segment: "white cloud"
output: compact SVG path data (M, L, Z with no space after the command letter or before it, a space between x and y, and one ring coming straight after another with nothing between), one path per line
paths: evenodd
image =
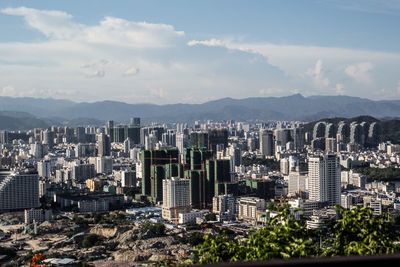
M356 64L347 66L345 69L345 73L350 77L353 78L356 82L364 84L370 84L372 80L371 75L370 77L370 72L373 68L373 64L369 62L364 62Z
M8 86L10 85L3 87L0 92L0 96L9 96L13 97L18 96L18 93L16 89L12 86Z
M313 82L316 87L321 88L329 86L329 78L328 80L325 76L325 71L323 67L323 64L321 59L318 59L313 68L308 70L307 73L312 78Z
M94 70L94 71L85 75L86 78L101 78L105 76L105 71L103 70Z
M130 68L129 68L126 70L125 71L123 74L125 76L133 76L137 75L140 71L140 69L136 67L132 67Z
M212 38L213 39L205 40L192 40L188 42L187 43L188 46L197 46L199 45L213 47L223 47L230 48L229 44L230 43L224 40Z
M208 40L194 40L187 42L192 46L206 46L213 47L218 46L233 50L233 49L263 55L272 64L278 67L291 75L297 75L309 66L318 60L323 59L330 64L338 65L350 62L358 61L362 62L368 60L368 61L385 62L398 62L400 59L400 53L395 53L355 49L332 47L327 47L307 45L276 44L265 42L249 42L237 41L230 39L212 39Z
M158 88L150 88L150 90L149 90L151 95L158 98L165 98L167 97L167 93L165 89L160 87Z
M81 25L72 21L73 17L69 14L61 11L47 10L40 10L24 7L19 7L17 8L5 8L0 10L0 12L7 15L20 16L24 17L27 24L34 29L38 30L45 35L50 38L61 39L68 39L74 37L82 31L84 25Z
M184 36L184 32L175 30L173 26L166 24L156 24L144 22L135 22L109 16L104 18L98 25L92 26L80 24L73 21L72 15L61 11L56 11L40 10L22 7L10 8L1 9L0 12L7 15L22 16L30 27L42 33L47 37L54 40L75 40L91 44L113 45L139 48L164 47L174 44L176 37Z
M259 90L259 94L263 96L275 96L285 94L286 90L285 90L282 88L264 88Z
M336 83L335 90L338 95L344 95L345 93L345 88L343 84L339 83L337 85Z

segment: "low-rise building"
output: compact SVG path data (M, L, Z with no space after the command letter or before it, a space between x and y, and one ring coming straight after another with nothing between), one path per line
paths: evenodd
M258 198L254 197L243 197L239 199L238 204L239 207L238 212L238 219L241 220L250 222L255 223L257 222L257 217L258 211L264 211L265 209L265 200L263 199Z
M30 224L34 222L38 223L42 223L46 221L50 221L52 218L52 212L51 210L37 209L26 209L24 212L24 218L25 224Z

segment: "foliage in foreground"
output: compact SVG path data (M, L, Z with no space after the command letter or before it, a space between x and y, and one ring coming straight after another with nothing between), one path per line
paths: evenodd
M378 217L372 215L372 210L367 208L358 207L351 210L346 210L338 207L338 219L331 225L326 230L323 235L320 231L311 231L306 229L304 222L296 221L292 215L286 210L280 215L270 220L265 227L254 232L242 240L233 238L226 235L218 235L214 236L206 235L203 243L196 247L199 264L241 261L248 261L291 258L310 257L315 256L366 255L392 253L396 250L394 245L395 237L390 234L390 223L386 215ZM320 245L320 239L325 240Z

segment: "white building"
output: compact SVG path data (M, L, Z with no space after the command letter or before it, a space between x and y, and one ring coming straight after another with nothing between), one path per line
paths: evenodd
M90 158L89 162L95 166L96 173L105 173L107 174L112 172L113 166L113 162L111 157L102 157L104 156L100 157Z
M307 229L321 229L327 227L327 225L330 221L335 220L337 216L336 211L337 210L331 209L325 209L323 210L314 210L309 220L306 221L306 225Z
M307 173L305 172L290 172L289 176L288 187L288 194L291 195L301 194L301 192L305 192L306 191L306 187Z
M186 213L191 210L190 195L190 186L189 179L185 179L173 177L170 179L163 179L163 195L162 218L177 223L179 218L179 213Z
M35 157L35 158L40 159L44 157L48 152L48 146L44 144L41 144L36 142L33 144L31 144L31 147L29 153Z
M382 215L382 200L380 199L371 199L370 202L364 202L364 206L366 207L370 207L373 211L373 215L378 215L376 216Z
M197 220L195 219L204 217L204 213L200 211L189 211L191 212L179 213L179 217L178 222L180 224L185 224L197 222L195 221Z
M280 170L283 175L288 175L289 173L289 169L290 171L289 167L290 167L289 163L289 159L287 158L282 158L280 161Z
M51 176L52 165L50 160L42 160L44 161L39 161L37 164L37 169L39 177L48 178L52 177Z
M353 204L353 196L350 194L341 194L341 206L346 209L350 209Z
M316 201L312 201L299 198L297 199L292 199L288 201L288 203L292 208L301 210L305 216L309 216L312 215L313 211L316 210L320 209L323 205L320 205L323 203Z
M330 154L322 156L313 156L309 157L308 162L309 170L308 177L308 181L309 199L313 201L327 202L332 205L340 204L341 184L341 177L339 160L336 155Z

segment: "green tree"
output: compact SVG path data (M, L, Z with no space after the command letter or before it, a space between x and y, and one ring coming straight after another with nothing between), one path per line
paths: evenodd
M82 241L82 247L87 248L89 248L95 245L100 241L100 237L98 235L94 234L89 234L85 236Z
M204 237L204 242L196 248L198 248L199 261L201 264L210 263L214 263L226 261L243 261L266 260L274 258L279 258L302 257L311 256L316 254L316 247L312 238L303 223L294 219L293 215L290 215L288 210L284 210L279 217L277 216L270 220L265 227L259 230L252 232L247 239L241 240L232 239L225 235L218 235L213 237L208 235Z
M325 255L362 255L383 254L392 253L395 251L395 247L394 243L395 239L391 234L389 229L391 223L388 216L374 216L371 209L362 207L358 207L348 210L338 207L339 217L331 229L331 237L328 241L323 253Z
M199 264L206 264L224 262L235 261L243 259L241 248L236 240L233 240L226 235L221 234L216 236L206 235L204 237L204 242L197 246L197 253L199 256Z
M194 260L202 264L222 262L266 260L278 258L293 258L316 256L320 255L327 256L368 255L393 253L397 249L395 245L396 237L390 228L392 223L388 215L380 216L374 216L370 208L358 207L348 210L338 207L338 219L328 224L326 229L318 231L310 231L306 229L304 222L295 220L287 208L278 216L268 221L265 227L250 233L248 237L239 240L231 237L226 234L220 234L213 236L207 234L204 238L204 242L196 247L197 251ZM319 245L323 238L326 240Z
M270 220L265 227L251 234L250 235L245 244L246 255L245 260L268 260L274 258L307 257L316 254L316 246L309 232L306 228L303 222L295 220L294 215L289 214L288 210L284 210L280 215Z
M209 213L205 215L205 220L208 221L216 221L216 214L214 213Z
M162 223L152 223L148 221L147 221L142 224L141 224L139 228L139 232L143 238L144 237L148 238L164 236L165 234L165 225Z

